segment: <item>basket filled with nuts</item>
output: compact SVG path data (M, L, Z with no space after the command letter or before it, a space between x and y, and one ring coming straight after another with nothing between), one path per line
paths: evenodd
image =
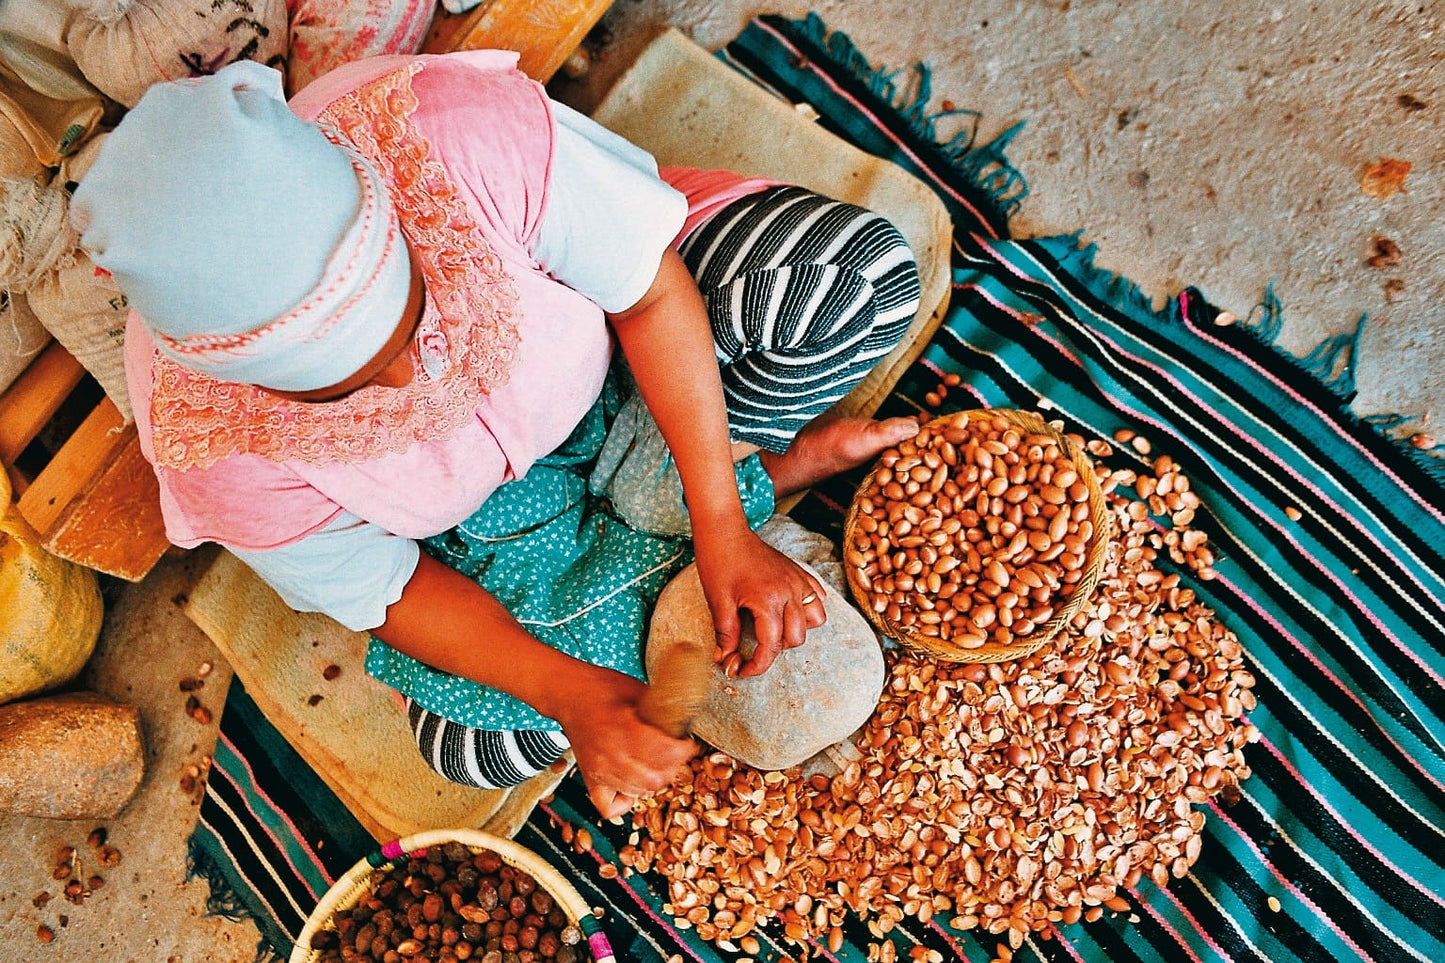
M559 872L533 852L511 841L478 830L438 830L413 835L390 843L356 864L328 890L304 925L289 963L371 963L404 963L511 960L533 963L612 963L616 959L590 907Z
M856 493L844 524L844 562L851 590L865 615L885 636L938 658L958 662L997 662L1027 656L1049 641L1083 606L1102 572L1112 534L1111 516L1089 457L1037 414L1017 409L966 410L927 422L916 436L885 452Z

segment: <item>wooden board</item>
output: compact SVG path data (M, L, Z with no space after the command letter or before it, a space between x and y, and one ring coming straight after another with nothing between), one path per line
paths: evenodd
M61 407L68 395L81 381L85 373L79 362L57 342L51 342L0 397L0 462L11 465Z
M611 0L485 0L479 6L462 14L453 15L439 11L429 32L424 51L434 53L468 49L505 49L518 51L521 56L519 67L526 75L543 82L548 81L611 5Z
M906 238L920 270L921 304L910 327L894 349L832 410L841 415L873 415L905 369L918 358L946 313L951 281L952 223L946 209L934 191L900 166L865 153L816 124L812 117L759 87L673 28L661 33L612 87L592 115L594 119L652 153L660 164L725 169L803 186L822 194L863 206L888 218ZM787 513L803 495L799 493L779 500L776 511Z
M159 487L153 472L141 454L135 425L126 425L113 403L103 398L19 498L19 513L40 533L43 547L54 554L105 573L136 582L145 576L169 546L159 508Z
M404 714L389 689L363 672L367 634L348 630L326 616L296 613L232 554L220 552L189 593L182 610L213 640L268 720L326 782L369 832L382 842L431 828L478 828L509 837L517 832L538 800L553 791L562 774L548 771L511 790L484 791L460 786L441 777L426 764L415 745ZM341 667L340 675L328 682L322 674L329 664Z
M19 497L19 513L41 534L43 546L54 554L102 572L133 581L143 578L168 547L159 506L159 489L154 474L141 455L135 427L125 425L115 405L106 398L96 405L40 472L31 479L15 467L16 459L65 405L86 372L61 344L52 342L0 397L0 461Z
M90 483L81 496L72 500L42 536L42 545L52 553L98 571L132 581L143 579L170 546L159 510L159 486L153 468L142 455L133 424L125 429L125 442Z

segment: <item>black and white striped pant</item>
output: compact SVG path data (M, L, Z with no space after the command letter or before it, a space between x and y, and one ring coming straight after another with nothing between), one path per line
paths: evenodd
M784 452L802 427L842 398L899 341L919 307L920 285L915 261L901 234L887 220L862 208L828 199L798 187L778 187L740 199L722 209L688 237L679 250L701 289L710 316L733 438L773 452ZM438 716L407 699L408 717L419 748L430 765L449 780L484 789L512 786L542 771L570 747L562 732L477 730Z
M721 210L688 237L679 250L705 298L711 322L733 437L772 452L784 452L799 429L841 399L901 338L919 307L920 284L915 261L902 235L884 218L856 206L835 201L797 187L779 187L740 199Z

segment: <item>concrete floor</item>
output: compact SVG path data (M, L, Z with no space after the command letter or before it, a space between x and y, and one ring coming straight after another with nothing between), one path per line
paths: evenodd
M1246 316L1272 280L1287 312L1282 344L1296 353L1370 315L1360 348L1358 411L1415 413L1435 432L1445 406L1445 237L1438 215L1445 190L1445 70L1437 54L1445 34L1441 5L1395 0L1302 3L1283 0L977 0L919 4L893 0L826 0L762 4L738 0L617 0L605 23L612 35L605 56L582 81L558 86L559 96L585 110L660 24L675 24L709 49L729 41L755 12L819 13L832 28L846 31L876 67L930 63L936 99L985 110L984 136L1027 119L1009 154L1033 188L1014 224L1019 234L1079 231L1099 246L1098 263L1135 279L1156 298L1195 283L1218 305ZM185 844L197 807L178 785L185 767L209 753L215 730L186 718L177 683L216 653L170 601L185 586L192 562L168 559L145 582L114 593L100 649L87 672L91 687L141 705L150 745L150 774L129 809L107 825L125 860L82 907L54 898L42 911L31 903L38 892L60 892L50 874L59 845L83 846L92 824L0 818L7 849L0 874L0 963L53 959L154 963L248 963L255 949L254 927L203 917L206 887L184 883ZM1387 156L1413 163L1404 192L1373 200L1359 190L1363 168ZM1404 258L1388 270L1365 265L1377 234L1396 242ZM200 694L216 709L228 674L220 664ZM35 941L40 922L59 933L50 947ZM1389 279L1404 285L1397 302L1385 298Z

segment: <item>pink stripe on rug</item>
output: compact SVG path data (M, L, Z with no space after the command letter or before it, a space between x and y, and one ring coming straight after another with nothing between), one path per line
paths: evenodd
M1357 842L1401 878L1407 881L1438 905L1445 907L1445 898L1422 884L1412 876L1397 866L1382 852L1356 830L1349 820L1343 817L1328 800L1315 789L1311 782L1302 775L1271 740L1262 736L1260 741L1279 762L1296 780L1303 789L1316 799L1319 804L1334 817L1339 826L1346 830Z
M1355 610L1378 629L1381 635L1440 686L1445 686L1445 680L1409 646L1387 628L1370 606L1366 605L1344 582L1326 569L1310 554L1304 551L1278 520L1270 519L1271 527L1299 550L1302 559L1313 561L1317 570L1330 579L1353 604ZM1219 422L1241 440L1264 456L1266 461L1275 463L1297 482L1311 491L1341 518L1351 518L1350 514L1326 495L1315 485L1281 462L1258 441L1234 424ZM1111 339L1100 329L1090 329L1090 335L1112 348L1116 354L1157 373L1162 381L1171 385L1205 411L1214 410L1160 366L1124 349L1117 341ZM1104 396L1115 408L1177 440L1177 435L1164 421L1151 417L1125 404L1116 397ZM975 242L993 254L997 263L1020 278L1027 279L1027 275L1017 269L978 236L974 235ZM1059 342L1041 330L1035 329L1036 335L1079 365L1078 359ZM1372 543L1385 555L1390 553L1369 531L1357 529L1366 540Z
M1336 675L1306 646L1291 633L1267 610L1237 584L1222 574L1216 577L1216 583L1226 585L1236 597L1246 603L1263 620L1283 637L1338 689L1373 720L1375 716L1368 706L1358 697L1352 688ZM1413 763L1416 770L1444 793L1445 786L1420 764L1414 755L1408 752L1393 739L1385 728L1377 723L1376 728L1386 740L1400 752L1401 756ZM1313 717L1309 716L1322 731L1326 731Z
M1307 408L1324 422L1333 425L1334 421L1318 407L1248 355L1216 338L1205 329L1199 327L1189 319L1187 291L1179 295L1183 323L1202 340L1230 355L1255 371L1296 402ZM1350 433L1337 430L1339 437L1370 462L1421 507L1441 522L1445 524L1445 512L1408 485L1373 453L1363 446Z
M1157 887L1174 905L1179 912L1187 919L1196 932L1216 954L1227 960L1232 959L1183 904L1169 887ZM1176 929L1164 919L1162 915L1147 901L1143 899L1136 887L1128 890L1138 903L1165 928L1179 940L1181 945L1197 963L1202 963L1197 955L1184 943Z
M221 772L233 786L251 814L286 861L298 880L302 882L314 898L320 895L292 859L289 849L271 829L267 820L263 819L251 803L251 792L261 798L291 831L291 836L309 857L312 864L329 886L335 882L291 819L259 786L254 773L249 764L225 735L221 732L218 737L245 769L250 780L250 787L242 786L222 770L212 767L211 775Z
M628 885L623 885L623 888L645 915L670 931L677 933L676 927L671 920L665 918L656 912ZM560 826L569 822L558 814L547 804L538 802L538 808L544 812ZM674 940L690 958L697 961L703 963L703 958L697 955L678 934ZM593 849L590 853L599 865L605 860Z
M1281 885L1303 904L1313 911L1317 919L1333 932L1363 960L1374 960L1366 952L1308 897L1279 871L1255 843L1226 813L1217 801L1212 799L1209 805L1219 819L1229 826L1253 853L1259 861Z

